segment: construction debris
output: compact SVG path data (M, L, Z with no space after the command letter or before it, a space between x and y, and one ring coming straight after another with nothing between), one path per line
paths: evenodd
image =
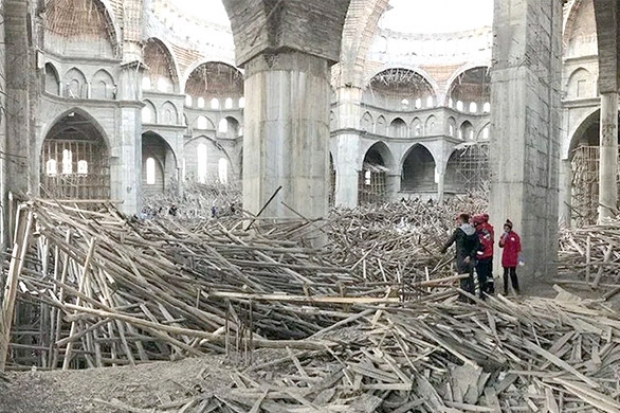
M274 228L247 231L244 220L228 227L215 220L194 224L190 229L171 219L137 220L123 216L108 205L105 210L89 211L33 199L20 208L13 253L5 268L8 281L3 306L17 297L16 325L10 344L10 367L17 368L37 363L47 369L113 366L220 353L238 361L239 370L230 371L235 385L225 390L189 393L177 398L157 399L137 407L119 399L96 400L103 408L134 412L387 412L607 412L620 413L620 316L597 301L584 301L559 288L556 300L538 298L514 303L500 296L468 305L456 303L456 277L434 251L450 229L456 211L481 211L474 200L469 207L415 203L336 213L325 224L303 220ZM324 251L304 247L298 240L319 227L331 241Z

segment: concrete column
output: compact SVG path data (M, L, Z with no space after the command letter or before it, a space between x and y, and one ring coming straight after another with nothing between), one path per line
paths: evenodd
M243 190L244 208L256 215L280 186L282 190L263 213L264 217L284 218L297 216L284 203L306 218L318 218L326 215L328 206L329 134L329 63L327 59L299 52L289 52L273 56L260 54L246 64L245 91L246 100L243 157Z
M361 158L361 136L360 127L362 112L361 108L362 90L356 87L344 87L336 89L337 103L336 109L338 124L336 131L331 131L332 139L336 139L336 153L337 151L335 206L352 208L358 205L359 176Z
M599 223L609 218L613 218L617 209L618 195L617 179L618 171L618 100L619 96L617 92L601 93L600 147L599 212Z
M438 202L443 202L445 190L445 171L444 171L437 174L437 181L438 189L437 198Z
M571 211L572 197L572 169L570 160L566 159L561 161L560 172L560 214L559 212L560 219L560 223L567 228L571 228L572 209Z
M523 251L526 264L520 275L525 288L537 277L552 276L557 272L560 143L561 139L561 105L559 92L561 88L561 44L562 4L555 0L507 0L495 2L492 83L492 124L490 161L492 174L491 193L491 223L499 230L507 217L514 223L514 230L521 234Z
M138 63L123 65L119 85L119 99L121 103L119 123L120 123L120 134L111 140L111 152L112 156L111 167L112 198L125 201L119 206L121 211L128 214L135 214L141 210L142 196L141 188L142 178L142 130L141 111L143 104L139 100L142 66Z
M358 133L354 131L336 135L337 145L337 155L335 164L336 176L335 205L338 207L355 208L358 204L359 177L360 167L359 163L360 151L360 137Z

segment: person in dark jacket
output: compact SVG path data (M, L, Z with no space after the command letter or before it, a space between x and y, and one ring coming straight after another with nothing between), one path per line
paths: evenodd
M493 294L493 292L489 290L494 288L492 271L493 259L493 252L494 244L492 226L490 231L484 216L485 215L476 215L473 219L474 226L479 240L480 246L477 254L476 267L476 272L478 280L480 298L484 300L488 293Z
M519 294L520 290L516 268L519 263L519 256L521 252L521 243L519 235L513 231L513 223L508 219L504 225L504 233L500 239L499 244L500 248L503 248L502 261L502 266L504 270L504 295L508 295L509 289L509 277L515 294Z
M460 288L464 291L474 295L474 289L473 272L477 253L479 249L479 239L473 226L469 224L470 216L467 214L460 214L457 220L457 228L441 250L443 255L452 244L456 244L456 266L459 275L467 274L469 276L460 280ZM458 299L464 302L468 301L467 297L462 295Z

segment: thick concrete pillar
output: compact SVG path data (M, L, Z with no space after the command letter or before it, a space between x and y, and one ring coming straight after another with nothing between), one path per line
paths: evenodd
M338 61L343 27L350 0L289 0L282 2L263 0L223 0L224 5L231 20L238 65L245 68L245 93L246 97L243 168L243 208L254 214L259 212L279 187L283 188L262 214L266 217L284 218L297 216L284 203L307 218L323 217L327 212L329 184L329 126L330 66Z
M618 100L619 96L617 92L601 93L600 147L599 190L599 222L615 217L618 199L618 189L617 185L618 167Z
M14 218L14 210L8 197L9 192L16 194L39 194L37 189L32 182L38 182L38 157L41 155L33 150L37 147L33 126L38 98L37 94L34 49L29 37L30 25L28 0L6 0L3 5L4 21L5 54L4 59L6 70L3 77L6 85L4 100L2 125L4 129L2 148L6 156L6 160L4 164L2 204L8 216L4 216L5 229L5 242L9 239L12 228L8 225Z
M445 191L445 171L440 171L442 172L437 173L437 183L438 189L437 198L438 202L443 202Z
M492 137L490 158L492 171L491 198L491 217L493 225L500 231L503 223L508 217L514 224L514 230L521 234L524 258L527 264L520 272L524 285L531 283L534 277L551 276L557 271L557 232L558 228L560 135L561 44L562 4L557 0L507 0L495 2L492 83Z
M142 157L142 131L141 110L143 105L139 100L140 88L142 73L142 65L138 62L123 65L119 85L119 98L122 102L120 110L120 135L111 139L111 164L112 198L125 201L119 207L122 212L129 214L135 214L141 210Z
M335 206L353 208L358 205L359 177L361 158L361 120L362 112L361 108L362 90L356 87L343 86L336 89L338 105L335 109L338 122L337 131L332 131L332 139L336 140L337 161L336 166L336 179Z

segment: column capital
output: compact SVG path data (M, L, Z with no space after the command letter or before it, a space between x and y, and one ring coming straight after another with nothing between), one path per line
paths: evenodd
M261 53L275 55L292 50L297 51L327 59L332 64L339 61L342 38L342 34L350 0L222 0L230 18L236 48L237 66L243 66Z

